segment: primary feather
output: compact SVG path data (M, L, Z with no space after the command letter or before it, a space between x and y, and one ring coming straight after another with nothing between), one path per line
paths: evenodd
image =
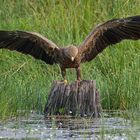
M44 61L48 64L52 64L57 62L56 58L56 54L55 51L60 49L54 44L54 43L41 35L37 33L32 32L18 31L0 31L0 48L3 48L11 50L15 50L24 54L28 54L36 58L36 59L40 59Z
M108 21L103 24L100 25L93 30L85 40L81 46L80 46L79 50L81 51L82 55L82 59L81 61L83 62L92 60L94 58L107 47L110 45L118 43L123 40L125 39L129 39L134 40L140 39L140 16L132 16L134 17L130 17L122 19L116 19Z

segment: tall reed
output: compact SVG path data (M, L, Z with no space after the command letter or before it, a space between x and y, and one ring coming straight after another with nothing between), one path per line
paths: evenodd
M79 45L89 33L93 27L94 27L98 24L113 18L120 18L139 14L140 4L140 0L106 0L77 0L73 1L69 0L65 1L61 0L38 0L34 1L22 0L10 0L12 1L0 0L0 30L25 30L38 32L52 40L61 47L70 44ZM37 61L30 56L26 56L18 53L5 50L0 50L0 118L5 118L13 116L21 115L22 111L28 112L31 110L37 110L41 113L43 109L53 80L61 80L60 70L58 66L50 66L41 61ZM83 79L95 79L101 94L102 103L102 107L106 109L118 109L139 108L140 102L140 41L135 42L133 41L126 41L108 48L93 61L82 65ZM68 69L67 79L72 82L75 78L75 73Z

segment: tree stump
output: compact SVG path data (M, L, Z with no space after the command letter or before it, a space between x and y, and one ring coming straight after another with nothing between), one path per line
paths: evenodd
M88 80L84 80L80 82L75 82L70 84L66 84L62 82L54 82L51 89L50 94L49 96L44 110L45 116L58 115L65 115L84 116L89 116L98 117L100 116L101 108L99 93L97 89L96 90L96 85L95 81Z

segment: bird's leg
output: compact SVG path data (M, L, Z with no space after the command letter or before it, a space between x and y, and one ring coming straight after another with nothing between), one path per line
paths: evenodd
M80 65L77 69L76 67L77 78L77 82L80 82L81 80L81 70Z
M66 69L65 68L61 68L61 73L64 80L64 83L67 84L66 75Z

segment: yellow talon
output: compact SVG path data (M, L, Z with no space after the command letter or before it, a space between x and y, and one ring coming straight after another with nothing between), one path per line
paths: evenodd
M69 82L66 80L64 80L64 83L67 84Z

